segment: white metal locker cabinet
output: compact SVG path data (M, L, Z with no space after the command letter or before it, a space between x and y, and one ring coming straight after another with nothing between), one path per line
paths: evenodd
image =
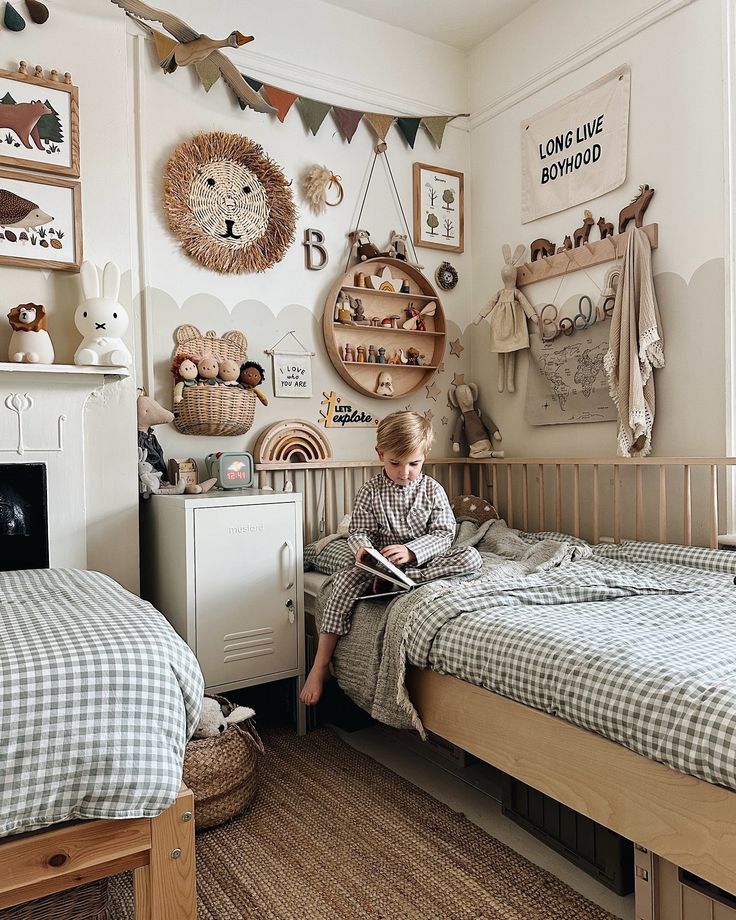
M293 670L297 665L298 628L296 612L296 533L297 521L293 504L260 504L199 508L194 511L196 638L197 655L207 685L220 684Z

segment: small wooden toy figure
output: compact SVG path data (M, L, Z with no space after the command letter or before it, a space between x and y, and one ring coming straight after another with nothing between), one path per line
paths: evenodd
M376 363L377 361L375 346L371 344L368 347L367 363Z
M376 359L376 363L381 364L386 364L387 362L386 353L386 349L383 345L378 348L378 354Z
M355 350L353 345L349 343L345 343L343 351L343 360L346 362L355 362Z
M489 302L473 321L476 325L490 313L489 319L491 342L491 351L499 354L497 386L499 392L507 391L515 393L515 377L516 351L529 348L529 336L525 317L536 323L537 314L521 292L516 288L517 266L521 261L525 251L524 245L517 246L512 257L510 245L505 244L502 248L505 263L501 270L504 285Z
M365 317L365 311L362 302L359 298L355 298L353 302L354 304L354 322L363 325L368 323Z
M251 361L247 361L240 366L239 382L242 387L247 390L252 390L263 405L268 405L268 400L258 387L265 379L265 372L262 366L255 362Z
M366 350L364 345L357 345L357 357L356 359L358 363L366 363Z

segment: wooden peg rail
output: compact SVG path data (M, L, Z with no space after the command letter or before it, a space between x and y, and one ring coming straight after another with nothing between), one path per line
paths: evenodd
M556 277L623 257L629 231L600 240L592 241L570 250L523 264L518 268L517 287L522 287L540 281ZM658 245L658 224L654 223L642 227L650 241L652 249L656 249Z

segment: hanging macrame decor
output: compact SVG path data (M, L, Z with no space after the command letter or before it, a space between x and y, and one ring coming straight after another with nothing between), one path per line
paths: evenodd
M215 132L199 134L176 148L165 168L164 207L171 229L188 255L209 269L226 274L263 272L281 260L295 237L295 208L291 190L280 167L266 155L259 145L242 135Z

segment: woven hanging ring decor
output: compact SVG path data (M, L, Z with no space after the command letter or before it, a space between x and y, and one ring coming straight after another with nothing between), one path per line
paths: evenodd
M214 132L199 134L176 148L165 168L164 207L171 229L188 255L209 269L225 274L263 272L281 260L295 237L296 212L291 190L280 167L264 153L259 145L242 135Z

